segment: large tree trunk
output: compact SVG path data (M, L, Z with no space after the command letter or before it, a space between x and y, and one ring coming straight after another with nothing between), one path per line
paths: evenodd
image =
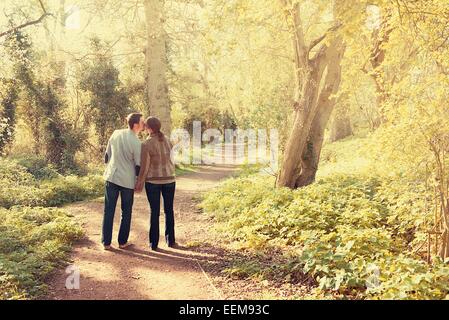
M341 43L341 39L337 39L326 49L326 53L321 56L314 62L310 77L304 83L301 96L301 100L295 104L295 119L292 130L287 142L282 165L278 180L278 186L294 188L309 184L314 178L314 173L307 174L307 172L316 170L322 143L322 136L327 123L335 103L334 99L329 100L330 93L337 91L339 86L341 73L340 63L343 51L343 47ZM320 93L320 84L325 67L327 67L327 74L324 86ZM311 154L307 155L309 149L312 149ZM304 159L312 159L309 161L304 161ZM317 148L313 145L321 145ZM305 178L305 176L310 176L310 178ZM302 178L300 173L303 172Z
M150 115L160 119L162 126L162 131L169 135L171 131L171 108L169 103L167 77L168 66L167 49L166 47L167 35L164 29L165 15L164 0L144 0L147 26L147 47L145 51L146 62L145 79L146 77L147 101L148 111Z
M278 186L284 187L295 188L297 179L301 169L301 160L316 111L317 106L314 98L317 94L318 88L322 73L323 72L319 66L317 68L310 70L306 81L304 81L301 92L301 99L294 104L295 112L294 110L295 117L292 130L288 139L284 153L284 157L280 173L277 182Z
M309 139L312 127L317 125L312 123L323 107L328 102L330 95L327 95L329 91L333 92L335 80L340 77L340 60L334 59L342 56L344 49L342 38L333 34L340 24L336 24L321 37L312 41L307 46L305 42L304 30L301 19L299 2L293 2L285 0L280 0L286 13L287 22L290 28L295 56L295 67L296 85L294 101L294 120L292 129L285 148L283 160L277 183L279 187L297 188L301 181L309 171L309 167L302 171L303 159L306 152L307 141L313 141L316 137ZM329 36L329 44L322 43L313 58L309 57L311 51ZM323 85L323 73L327 69L326 79ZM301 170L304 174L301 179ZM314 178L313 173L309 176Z
M324 137L324 133L337 100L334 96L338 91L341 80L341 63L344 53L344 47L338 45L331 48L329 53L326 79L323 88L317 101L318 108L311 126L307 141L306 147L302 154L301 169L300 174L296 180L295 188L306 186L314 182L318 168Z
M315 180L319 162L321 150L324 138L324 128L321 127L321 123L325 121L324 118L327 116L322 112L320 111L315 118L308 138L306 147L303 153L301 161L301 170L299 175L296 180L295 188L298 188L312 184ZM320 120L323 119L324 121Z
M325 53L317 58L313 65L312 76L304 83L300 100L295 107L295 119L292 130L288 140L284 154L284 159L278 181L278 186L296 188L310 184L315 180L315 176L318 166L319 158L325 129L335 104L334 98L330 99L331 95L337 92L340 83L341 73L341 69L340 64L344 51L341 39L336 39L331 46L325 49ZM320 85L323 74L327 66L327 75L323 86L320 92Z

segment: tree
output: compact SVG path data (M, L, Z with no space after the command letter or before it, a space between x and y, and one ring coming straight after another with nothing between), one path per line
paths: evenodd
M46 150L46 156L48 160L62 170L64 166L63 160L66 147L66 142L64 138L64 124L61 115L61 111L64 107L63 103L60 98L50 84L38 84L43 86L40 91L38 99L40 101L42 109L42 116L43 138Z
M294 51L295 63L295 88L293 108L294 112L293 128L287 141L282 166L276 184L281 187L297 188L309 184L314 181L322 145L324 131L335 103L334 96L338 90L341 78L341 63L345 49L345 45L341 36L335 32L341 25L336 18L334 25L324 34L306 44L305 33L301 16L301 4L297 1L281 0L291 34ZM315 54L311 58L311 51L320 45ZM335 14L339 12L334 9Z
M147 46L145 50L146 68L145 67L146 81L146 90L148 98L147 102L149 114L159 118L162 125L162 129L166 134L170 134L171 130L171 108L168 93L167 75L168 69L167 46L167 35L164 28L165 20L165 0L144 0L147 32Z
M23 92L23 102L26 106L22 111L22 116L33 134L35 155L41 155L43 150L48 161L55 165L58 170L63 171L73 168L75 155L80 146L79 142L82 138L79 132L72 130L72 126L63 118L63 110L67 107L63 95L65 80L62 75L61 64L51 62L44 68L38 65L38 59L28 36L19 31L9 35L6 44L9 55L14 64L14 74ZM73 142L78 139L78 143Z
M386 50L386 44L389 42L391 33L394 29L392 22L392 9L389 7L382 17L379 17L380 23L376 26L373 29L371 37L371 45L368 59L367 60L362 68L362 71L369 75L373 80L375 84L377 96L377 106L380 111L388 96L387 83L383 65L384 60L385 62ZM381 117L375 121L377 127L386 119L382 119L382 112ZM368 71L366 64L371 65L371 70Z
M22 94L22 99L26 105L26 109L21 111L24 117L28 119L27 123L33 139L33 149L35 154L38 155L43 151L41 147L43 143L41 125L43 116L40 107L40 96L39 87L36 88L35 83L35 75L33 71L36 66L36 61L35 52L33 51L31 42L28 36L20 31L16 31L7 37L5 45L8 55L13 64L13 70L14 76L18 81Z
M113 64L112 59L105 47L98 38L91 39L91 50L94 57L91 61L86 61L79 72L80 83L80 88L89 94L90 98L89 106L91 111L89 117L95 126L98 137L98 149L99 155L103 155L105 151L109 137L114 129L123 125L126 115L131 112L129 99L124 90L120 87L119 72Z
M6 146L13 141L16 121L16 111L18 96L18 91L15 82L11 80L7 81L3 80L0 83L1 92L0 101L0 155L4 153Z
M295 182L294 188L306 186L314 182L318 168L319 161L324 138L324 133L328 122L336 102L335 94L337 93L341 80L341 62L344 52L344 48L337 47L329 51L327 76L324 81L324 86L318 97L317 104L317 110L310 127L310 131L307 138L306 147L302 152L301 164L299 174Z
M336 107L336 111L334 115L331 127L330 137L330 141L333 142L343 139L353 134L351 126L351 121L349 111L347 105L341 103Z
M42 1L43 0L38 0L39 5L42 11L42 12L41 16L36 19L28 21L27 21L16 26L13 26L9 29L0 33L0 38L7 36L27 27L41 23L46 17L51 15L46 9Z
M428 196L424 197L428 207L426 229L426 239L423 244L427 244L428 261L437 256L443 259L449 258L449 180L447 166L449 162L448 152L449 148L449 109L447 108L449 80L447 71L449 67L449 8L445 3L437 0L409 2L405 1L396 1L395 13L390 20L392 30L389 35L391 40L383 45L385 53L382 65L382 80L387 86L386 94L382 100L382 110L385 120L383 124L375 133L379 150L378 157L389 164L389 171L412 177L413 183L425 185Z

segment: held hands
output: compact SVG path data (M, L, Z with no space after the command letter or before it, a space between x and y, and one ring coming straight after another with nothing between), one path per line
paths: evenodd
M138 193L142 192L143 188L143 184L139 182L137 182L135 187L134 191Z

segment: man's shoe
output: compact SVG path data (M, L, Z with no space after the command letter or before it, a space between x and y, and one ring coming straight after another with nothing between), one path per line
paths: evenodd
M103 245L103 249L106 251L108 251L112 250L112 246L110 245Z
M158 251L158 247L156 246L150 246L151 250L154 251Z
M177 248L178 246L179 245L175 242L167 245L169 246L167 247L172 248Z
M120 245L119 246L120 249L125 249L130 247L131 245L132 247L132 244L127 242L127 243Z

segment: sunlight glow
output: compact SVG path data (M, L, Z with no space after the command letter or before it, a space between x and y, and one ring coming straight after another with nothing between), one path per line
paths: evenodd
M379 28L380 26L381 16L381 12L379 7L375 5L368 5L366 11L367 15L366 26L369 30L374 30Z
M80 29L81 20L81 16L79 7L75 5L71 5L67 8L69 9L66 12L67 17L65 23L66 28L70 30L76 30Z

